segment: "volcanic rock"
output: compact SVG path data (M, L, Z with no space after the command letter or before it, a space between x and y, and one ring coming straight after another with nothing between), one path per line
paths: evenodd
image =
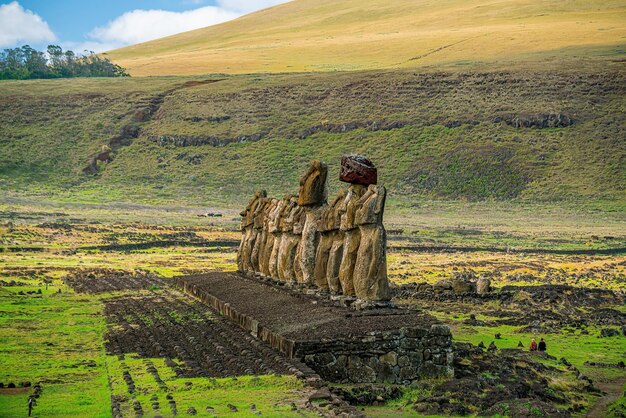
M454 292L454 293L459 294L472 293L474 289L474 283L462 279L456 278L455 278L451 280L451 285Z
M481 277L477 280L476 285L476 293L480 295L488 293L491 291L491 282L488 278L482 277Z
M370 160L363 156L357 155L348 155L346 156L342 156L341 163L340 180L348 183L364 185L377 184L377 169Z
M608 337L619 336L619 332L617 329L609 328L605 328L601 330L600 336L603 337Z
M309 396L309 401L331 399L331 394L327 388L323 388L316 391Z

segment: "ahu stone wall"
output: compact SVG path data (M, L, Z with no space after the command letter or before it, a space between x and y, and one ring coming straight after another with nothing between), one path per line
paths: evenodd
M292 284L315 288L332 293L356 298L366 301L388 301L391 297L387 274L386 251L386 233L383 223L386 188L377 184L377 170L369 160L362 156L352 155L342 157L340 179L350 184L346 190L341 190L328 202L327 180L328 170L325 162L313 161L309 169L302 178L298 195L287 195L280 199L268 197L265 191L258 191L241 214L242 241L238 252L238 270L244 273L257 275Z
M398 330L373 332L363 337L329 341L300 343L296 347L296 357L301 359L308 366L317 372L322 378L332 382L347 383L373 383L408 384L419 379L435 377L451 377L453 373L452 364L453 360L451 335L449 327L445 325L433 325L429 328L403 328Z

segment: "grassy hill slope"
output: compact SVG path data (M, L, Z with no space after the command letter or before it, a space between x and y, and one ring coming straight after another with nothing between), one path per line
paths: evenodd
M420 73L404 70L291 75L217 76L210 78L167 78L52 80L3 82L0 97L0 191L85 201L124 201L238 205L256 189L264 187L273 195L297 191L297 180L311 159L320 158L330 163L332 189L339 187L336 176L340 155L356 151L369 156L379 168L381 182L390 189L390 196L410 202L423 198L433 199L577 201L606 200L624 202L626 195L626 147L623 111L626 105L626 75L618 63L599 72L454 72ZM109 161L95 163L95 172L86 172L90 159L105 147L111 148Z
M293 72L396 68L438 65L514 65L535 62L541 67L551 62L573 61L578 63L590 60L623 58L626 33L626 4L620 0L481 0L469 2L465 0L295 0L290 2L256 12L229 22L111 51L107 54L112 60L130 70L131 75L185 75L219 73Z

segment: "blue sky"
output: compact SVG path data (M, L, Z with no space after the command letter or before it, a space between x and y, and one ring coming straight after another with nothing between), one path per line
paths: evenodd
M287 1L285 0L107 0L102 1L68 0L0 0L0 48L8 48L26 44L42 49L49 44L53 43L78 52L86 49L98 52L215 24L230 20L247 13Z

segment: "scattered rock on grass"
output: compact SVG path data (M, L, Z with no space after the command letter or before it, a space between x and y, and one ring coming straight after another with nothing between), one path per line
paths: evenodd
M323 388L316 391L309 396L309 401L320 400L326 400L331 398L331 394L327 388Z
M608 337L619 336L619 332L617 329L611 328L605 328L601 330L600 337Z

